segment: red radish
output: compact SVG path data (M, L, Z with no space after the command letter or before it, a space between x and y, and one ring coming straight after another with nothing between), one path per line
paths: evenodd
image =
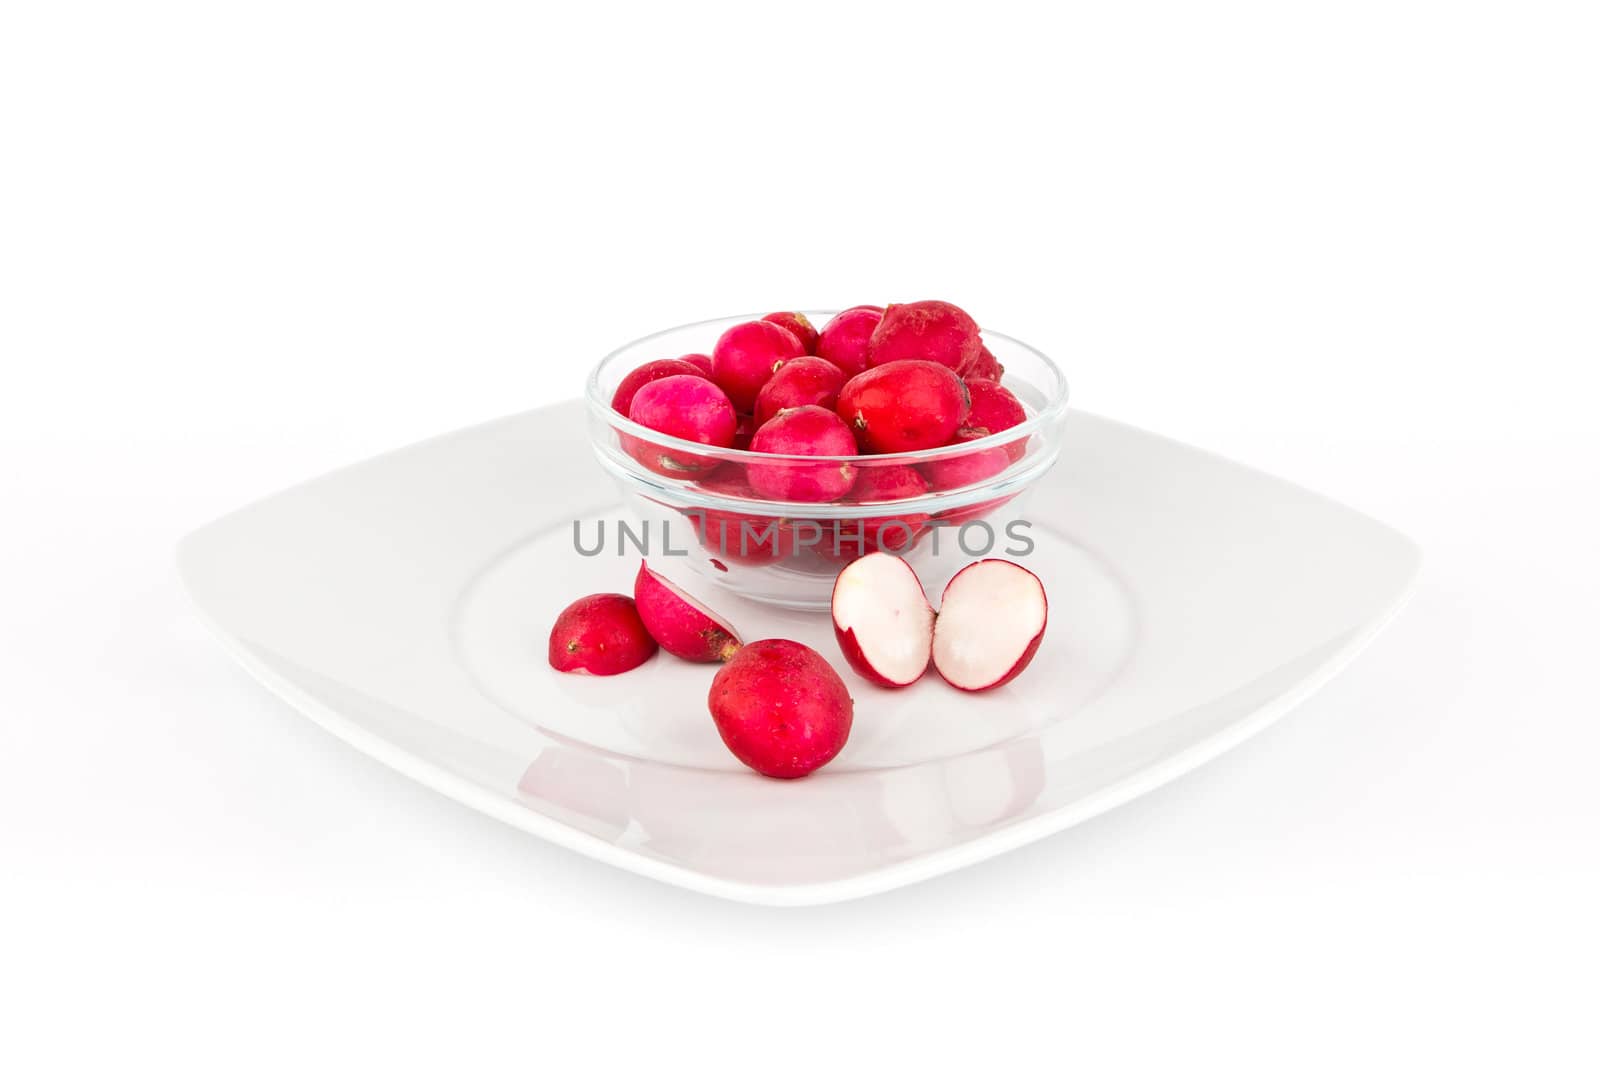
M858 468L858 479L847 499L855 502L866 502L909 498L927 492L928 488L925 480L912 465L901 463L889 465L865 465Z
M920 301L910 303L889 305L873 332L866 349L868 366L877 366L900 360L930 360L955 371L965 367L978 357L982 348L981 336L976 322L963 309L942 301Z
M986 380L998 382L1003 378L1004 367L986 346L981 347L979 354L960 371L963 378L970 382L974 380Z
M611 675L625 672L641 665L654 655L658 646L643 624L633 599L619 594L595 594L580 598L562 611L553 625L548 642L549 665L560 672Z
M711 356L704 354L691 354L681 357L682 361L692 365L701 371L703 375L709 378L711 373Z
M940 525L957 527L984 517L998 510L1015 498L1019 494L1011 493L996 498L945 510L934 515L931 519Z
M762 566L796 556L799 546L799 530L789 518L743 513L717 509L704 509L687 512L703 546L713 557L714 564L723 560L754 566Z
M966 382L971 400L970 410L962 428L995 434L1025 422L1028 416L1026 409L1010 390L994 381L967 378ZM1028 441L1024 438L1007 444L1003 447L1012 461L1019 460L1026 452Z
M836 411L852 428L863 451L884 453L936 448L948 443L968 413L969 401L966 385L947 367L930 361L901 360L860 373L848 381L841 392Z
M708 508L685 510L686 514L700 542L712 556L712 562L725 570L722 560L727 559L740 564L759 566L795 556L798 550L798 530L788 518ZM749 484L742 464L729 463L698 479L699 486L707 492L744 500L754 500L758 496Z
M624 377L615 390L611 403L614 410L627 416L633 398L640 388L653 381L676 375L695 375L701 377L709 377L709 367L702 369L690 361L693 357L681 359L666 359L651 361L636 368Z
M1043 585L1031 571L1010 561L986 558L963 567L946 585L933 631L931 658L936 671L953 686L966 691L982 691L1004 685L1023 671L1035 655L1047 626L1048 604Z
M741 643L731 626L669 580L652 571L642 560L634 588L634 599L639 616L650 635L669 653L692 662L721 662L733 657Z
M756 499L756 495L749 485L744 469L744 464L739 462L725 463L697 479L698 487L708 492L748 500Z
M798 312L783 311L771 313L762 317L762 321L774 323L791 332L801 344L806 356L815 356L819 333L805 315Z
M901 558L876 551L850 563L837 576L830 604L835 634L845 659L857 673L877 684L892 688L907 686L922 676L930 661L936 616L912 567Z
M713 349L711 378L721 387L740 413L752 411L758 393L782 363L805 356L804 347L792 332L777 324L759 320L735 325L723 333Z
M853 700L839 675L820 654L793 640L771 639L745 645L715 673L708 696L708 707L722 740L737 759L765 776L788 779L803 777L832 760L847 742L853 719Z
M833 520L832 528L824 521L825 534L816 550L825 557L835 559L853 559L873 551L900 552L908 548L925 529L931 517L925 512L854 520L844 519ZM861 503L912 498L928 492L929 486L917 469L908 465L892 466L858 466L856 482L844 500L853 503Z
M851 456L857 453L855 440L847 426L834 412L818 406L802 406L781 411L757 430L751 442L751 451L786 456ZM749 463L746 473L751 486L761 495L770 499L803 502L825 502L837 499L849 491L855 479L855 467L846 461L810 462L802 460L773 460Z
M813 405L833 410L845 381L844 372L826 360L808 356L785 363L763 387L756 400L754 415L756 426L765 423L782 409Z
M754 416L747 414L738 414L732 447L744 450L748 450L757 425Z
M982 449L947 458L929 461L922 464L921 469L932 489L941 491L959 488L983 481L1003 471L1012 461L1005 447L997 446L992 448ZM956 434L951 444L959 444L988 436L987 431L962 427Z
M645 384L635 394L629 407L629 418L640 425L687 441L719 447L730 447L734 441L737 419L728 398L711 382L697 375L683 374L659 379ZM695 478L716 466L721 461L623 435L623 448L648 469L672 478Z
M854 560L866 554L881 551L901 556L927 532L932 517L927 512L860 519L817 519L821 539L812 546L819 556L835 562Z
M841 312L824 325L819 337L816 355L836 365L848 376L857 374L867 368L866 351L867 343L882 317L882 309L863 306Z
M737 421L732 405L726 395L713 383L697 375L684 374L670 376L646 383L635 394L630 404L629 419L641 425L687 441L724 447L731 441Z

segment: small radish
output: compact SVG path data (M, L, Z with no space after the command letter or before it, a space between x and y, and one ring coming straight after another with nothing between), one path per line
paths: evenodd
M943 446L950 441L968 413L970 402L966 386L952 370L936 362L906 359L873 368L851 378L842 389L836 409L855 434L863 451L882 453L912 451Z
M1011 391L996 382L968 377L966 381L970 397L970 410L962 427L994 434L1026 422L1028 415L1026 409ZM1026 438L1008 443L1004 447L1011 460L1019 460L1026 452L1028 442Z
M715 509L689 511L689 518L702 545L717 563L725 560L753 566L762 566L795 557L799 549L799 528L788 518L744 513Z
M696 479L698 488L713 494L747 500L756 499L756 494L751 488L746 477L743 463L731 462L722 465Z
M853 718L853 701L842 679L823 657L804 645L790 640L772 639L745 644L713 677L707 704L720 736L735 757L764 776L789 779L803 777L832 760L847 742Z
M788 518L708 508L691 508L684 511L702 546L711 554L714 563L725 571L724 559L743 564L759 566L794 557L798 552L799 530ZM698 479L698 487L712 494L744 500L755 500L758 496L749 484L741 464L729 463Z
M803 357L806 353L799 339L783 326L760 320L735 325L723 333L713 349L711 378L726 394L739 412L750 412L761 389L783 363Z
M754 411L754 421L757 426L766 422L783 409L814 405L833 410L845 381L845 373L832 363L817 357L807 356L785 363L762 388L757 398Z
M754 416L749 414L738 414L732 447L748 451L757 426Z
M823 520L824 538L816 547L819 554L834 560L854 559L872 551L903 552L926 530L931 516L923 512L851 520L847 519ZM929 492L928 483L915 467L907 465L891 466L858 466L855 484L843 500L852 504L912 498Z
M636 368L623 378L614 392L611 404L613 409L624 416L628 415L631 402L640 388L653 381L676 375L696 375L703 378L709 377L709 364L703 369L693 362L694 356L678 359L664 359L648 362Z
M872 334L866 349L867 364L874 367L898 360L926 360L938 363L953 371L963 369L978 358L983 346L978 324L966 312L952 304L941 301L918 301L909 303L889 305Z
M976 380L1000 381L1004 374L1004 367L986 346L982 346L978 355L968 364L960 370L962 377L969 382Z
M867 502L904 499L920 495L928 491L927 483L914 466L902 463L890 465L863 465L859 467L857 481L848 497L851 502Z
M825 324L819 336L816 355L836 365L849 377L867 369L866 349L868 341L883 315L882 308L862 306L844 311L836 315Z
M706 354L690 354L679 358L684 362L692 365L708 378L711 374L712 365L710 356Z
M955 508L946 509L933 515L931 520L941 526L949 526L958 527L984 517L997 511L1016 498L1017 492L1004 495Z
M930 661L936 616L912 567L901 558L877 551L853 561L839 573L832 592L831 609L835 634L844 657L855 671L876 684L893 688L907 686L922 676Z
M1048 604L1043 585L1034 573L1011 561L985 558L963 568L946 585L933 629L931 656L936 671L954 687L968 691L983 691L1003 685L1020 674L1036 654L1047 626Z
M715 384L697 375L680 374L645 383L635 394L630 404L629 419L643 426L690 442L728 448L734 443L738 420L729 400ZM687 479L699 477L719 464L719 460L667 447L624 435L623 448L648 469L672 478Z
M802 406L781 411L759 428L751 439L751 453L770 453L782 456L852 456L857 453L856 442L849 429L834 412L818 406ZM824 462L809 462L799 459L775 459L748 463L746 473L751 486L767 499L815 503L836 500L850 490L856 476L853 464L835 459Z
M634 588L634 600L639 617L652 638L670 654L694 662L721 662L733 657L741 643L731 626L669 580L652 571L642 560Z
M819 333L805 315L798 312L783 311L771 313L762 317L762 321L770 322L780 326L792 333L801 344L806 356L815 356Z
M959 488L978 483L998 474L1009 466L1012 460L1006 447L997 446L923 463L921 469L932 489L941 491ZM988 437L988 431L961 427L950 444L959 444Z
M655 655L658 645L643 624L633 599L619 594L595 594L580 598L562 611L555 621L548 640L548 660L551 667L561 672L611 675L623 673L641 665Z

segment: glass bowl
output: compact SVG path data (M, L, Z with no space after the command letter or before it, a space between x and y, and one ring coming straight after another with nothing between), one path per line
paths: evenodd
M972 559L1004 552L1019 516L1018 504L1025 490L1057 460L1068 386L1057 365L1039 351L1003 334L983 330L984 343L1006 369L1001 382L1022 402L1030 417L1016 427L974 440L921 451L867 455L794 457L701 445L645 428L612 409L610 401L622 377L645 362L710 351L727 328L759 316L739 316L683 325L634 341L603 358L588 377L587 396L590 441L600 464L616 479L639 522L617 534L648 556L670 557L717 586L743 597L788 608L826 610L837 571L865 551L883 550L907 557L928 585ZM858 486L896 478L908 467L923 475L937 463L955 486L890 500L842 499L821 504L766 498L750 482L770 483L764 474L851 467ZM804 313L820 327L834 313L809 311ZM648 466L635 456L658 457Z

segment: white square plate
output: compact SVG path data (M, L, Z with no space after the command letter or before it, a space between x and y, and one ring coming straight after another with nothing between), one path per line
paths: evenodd
M749 773L722 748L704 706L712 669L659 656L637 671L611 679L557 675L544 664L547 628L559 608L585 592L630 590L637 556L581 558L572 548L572 522L623 514L617 491L590 459L581 404L571 403L483 425L365 462L262 501L191 534L180 547L180 569L195 602L252 675L326 729L394 768L479 810L598 859L687 888L772 905L814 903L867 895L955 869L1040 838L1135 797L1214 757L1266 725L1342 668L1397 610L1411 587L1420 555L1403 535L1332 501L1222 459L1092 415L1069 415L1062 460L1023 504L1039 549L1028 559L1051 593L1051 625L1033 666L1010 686L982 696L960 695L933 677L893 693L867 685L844 667L827 619L706 595L747 637L793 636L829 657L858 701L852 739L838 759L810 779L781 783Z

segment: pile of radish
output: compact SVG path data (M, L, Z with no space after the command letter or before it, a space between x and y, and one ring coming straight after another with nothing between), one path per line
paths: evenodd
M693 663L722 663L709 688L708 707L719 735L734 756L759 773L776 778L801 778L832 760L847 743L855 705L839 673L815 650L792 640L772 639L743 644L730 624L641 561L631 598L617 593L582 597L560 613L549 636L548 661L557 671L606 675L622 673L647 662L659 648ZM833 627L845 661L861 676L882 687L901 688L919 680L930 666L956 689L979 693L1008 683L1025 669L1041 644L1049 608L1042 584L1032 572L1009 560L985 559L967 565L948 582L936 613L914 571L902 558L886 553L868 553L845 567L836 580L831 603Z
M741 491L742 472L725 473L715 490L729 495L808 503L894 499L972 484L995 475L1026 452L1026 440L907 467L889 494L862 467L838 457L912 452L975 440L1015 427L1028 419L1026 408L1001 382L1005 370L985 346L976 321L960 307L943 301L921 301L883 306L861 305L837 314L818 332L801 313L779 312L733 326L722 334L711 352L648 362L624 376L611 397L613 409L641 426L696 444L795 457L831 457L832 463L748 464L748 492ZM648 470L673 479L702 480L723 464L713 458L623 435L622 448Z

